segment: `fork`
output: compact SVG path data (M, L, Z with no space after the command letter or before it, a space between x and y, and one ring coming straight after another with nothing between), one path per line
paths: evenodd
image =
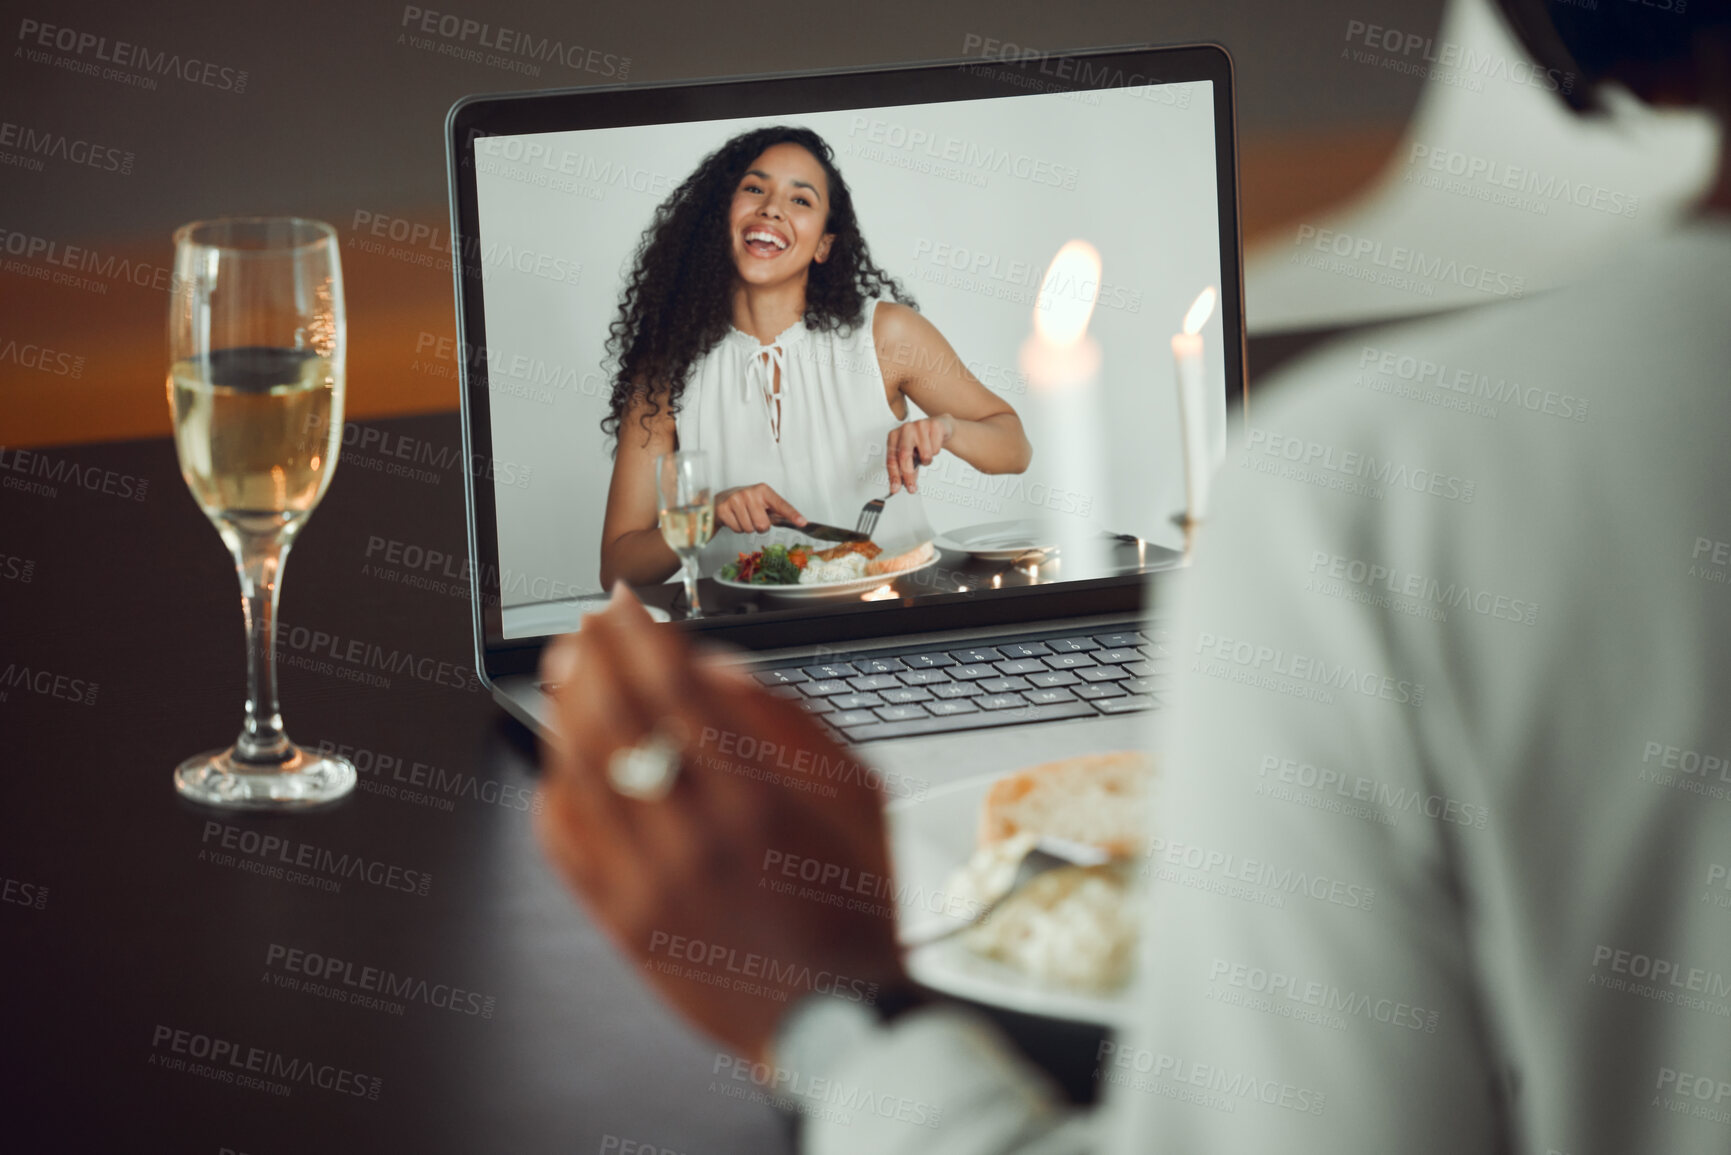
M870 537L873 532L887 500L891 493L882 498L874 499L864 504L856 525L856 532ZM915 470L924 463L920 450L914 449Z
M1093 867L1103 865L1113 859L1109 852L1087 844L1051 836L1041 836L1020 861L1009 888L995 899L983 905L968 918L962 921L934 923L902 934L900 938L902 947L910 950L930 945L947 939L983 922L995 911L1039 876L1069 866Z

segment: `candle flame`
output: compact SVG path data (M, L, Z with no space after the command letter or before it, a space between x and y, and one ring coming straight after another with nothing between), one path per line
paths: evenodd
M1183 333L1192 335L1200 331L1212 315L1216 305L1217 293L1214 287L1210 286L1203 290L1190 308L1185 317L1183 325Z
M1034 327L1041 338L1055 345L1066 346L1079 341L1085 333L1097 298L1102 264L1098 251L1088 242L1077 239L1064 244L1054 257L1043 278L1034 314Z

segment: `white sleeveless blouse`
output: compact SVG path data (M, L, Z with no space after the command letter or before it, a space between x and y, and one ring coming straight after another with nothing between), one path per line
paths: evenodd
M712 492L765 482L810 520L853 529L864 503L888 494L884 458L887 435L900 421L889 408L872 333L878 299L867 302L863 323L848 332L813 332L797 321L767 345L735 327L693 367L676 421L679 448L707 453ZM700 558L701 571L708 576L739 555L773 542L813 544L811 539L780 526L765 534L737 534L721 525ZM888 503L874 538L892 543L909 534L917 535L926 522L916 495L902 493Z

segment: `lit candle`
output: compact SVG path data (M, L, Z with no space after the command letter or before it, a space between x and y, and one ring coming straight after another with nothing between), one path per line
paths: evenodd
M1060 573L1066 581L1105 575L1108 557L1105 538L1093 520L1104 499L1103 428L1098 418L1098 376L1101 364L1100 347L1086 332L1100 284L1101 260L1097 250L1085 241L1071 240L1059 249L1044 276L1034 312L1034 332L1020 347L1020 365L1036 397L1041 420L1033 437L1036 461L1044 454L1051 465L1044 471L1049 484L1070 491L1047 503L1047 515L1059 553Z
M1200 523L1205 513L1211 471L1215 455L1210 451L1207 428L1208 412L1204 378L1203 341L1200 331L1214 310L1217 295L1213 286L1203 290L1186 314L1182 332L1171 339L1176 368L1179 417L1185 469L1186 517L1192 526Z

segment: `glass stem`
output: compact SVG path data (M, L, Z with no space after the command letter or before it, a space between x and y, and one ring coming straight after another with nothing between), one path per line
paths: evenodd
M702 616L698 598L698 563L695 557L682 558L682 569L688 604L688 616L694 618Z
M281 572L291 545L285 534L275 532L267 534L236 533L231 542L236 559L247 631L247 696L243 729L235 745L236 760L265 764L279 764L291 758L296 750L284 732L278 700L275 664L276 623Z

